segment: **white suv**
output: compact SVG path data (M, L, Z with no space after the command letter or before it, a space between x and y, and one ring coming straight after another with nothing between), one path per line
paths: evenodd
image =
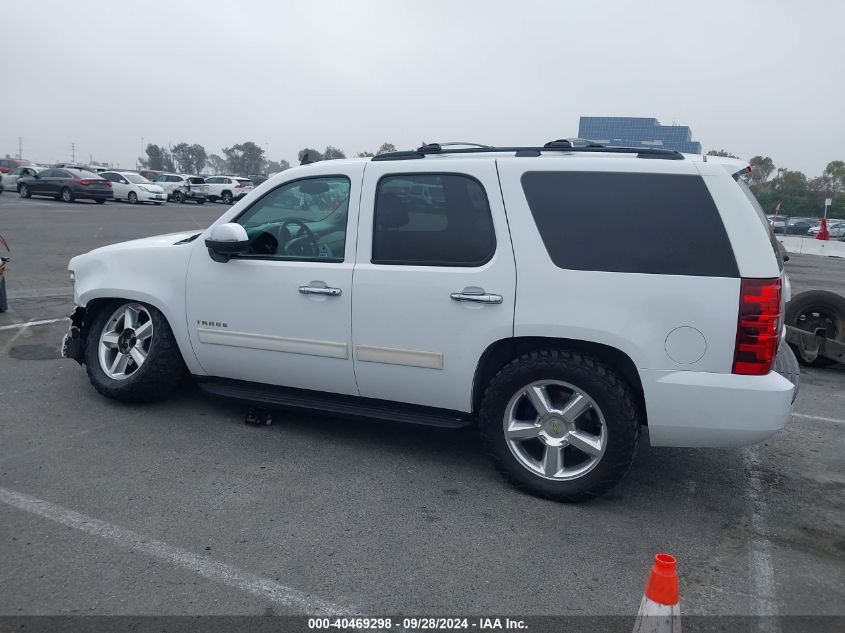
M204 204L206 200L208 192L208 187L202 177L182 174L160 174L154 178L153 183L161 187L164 191L168 200L172 200L180 204L188 201L192 201L198 204Z
M580 500L598 495L622 477L631 464L642 428L655 446L734 446L757 443L783 427L790 417L794 384L772 369L781 339L784 290L783 264L766 220L738 176L750 168L737 161L688 156L664 150L579 147L558 141L542 148L447 148L436 145L364 159L327 161L290 169L268 180L205 231L159 236L101 248L71 260L76 308L63 353L83 363L96 390L124 402L157 399L173 390L187 371L208 393L278 407L447 427L477 424L486 450L503 473L520 488L558 500ZM420 184L432 195L416 195Z
M228 176L213 176L205 179L208 188L207 197L210 202L215 202L219 200L226 204L230 204L244 197L254 189L252 181L247 178Z

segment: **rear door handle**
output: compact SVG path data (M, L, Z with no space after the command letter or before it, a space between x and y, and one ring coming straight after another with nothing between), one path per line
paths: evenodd
M501 295L486 293L477 293L455 292L450 294L451 299L460 302L472 302L488 304L500 304L504 301Z
M325 295L330 296L339 296L343 293L340 288L303 285L298 288L299 292L303 294Z

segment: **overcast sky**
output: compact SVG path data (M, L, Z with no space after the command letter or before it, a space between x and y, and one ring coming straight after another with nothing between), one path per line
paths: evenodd
M248 139L268 148L270 158L294 161L299 148L336 145L351 155L389 141L401 149L423 142L458 140L498 144L540 144L550 139L577 136L579 115L645 116L689 126L704 150L725 148L742 157L769 154L778 165L817 176L831 159L845 159L845 3L837 0L742 0L697 2L469 0L379 1L195 0L191 1L2 0L0 27L0 155L16 155L21 135L24 157L40 161L70 160L73 141L79 159L115 162L131 168L145 143L201 143L209 153Z

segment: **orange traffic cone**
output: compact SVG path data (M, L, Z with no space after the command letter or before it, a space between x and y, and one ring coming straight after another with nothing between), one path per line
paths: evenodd
M679 601L678 579L676 569L676 561L674 557L668 554L661 553L655 556L655 561L651 569L633 631L633 633L680 633L681 629Z
M830 238L827 222L827 218L822 218L819 232L815 235L817 240L829 240Z

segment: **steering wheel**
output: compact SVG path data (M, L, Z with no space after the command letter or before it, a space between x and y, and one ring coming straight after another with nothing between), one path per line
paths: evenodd
M312 257L319 257L319 244L314 234L303 220L291 218L283 222L279 229L279 235L287 234L293 236L284 246L284 253L289 256ZM295 238L288 227L293 225L300 226Z

